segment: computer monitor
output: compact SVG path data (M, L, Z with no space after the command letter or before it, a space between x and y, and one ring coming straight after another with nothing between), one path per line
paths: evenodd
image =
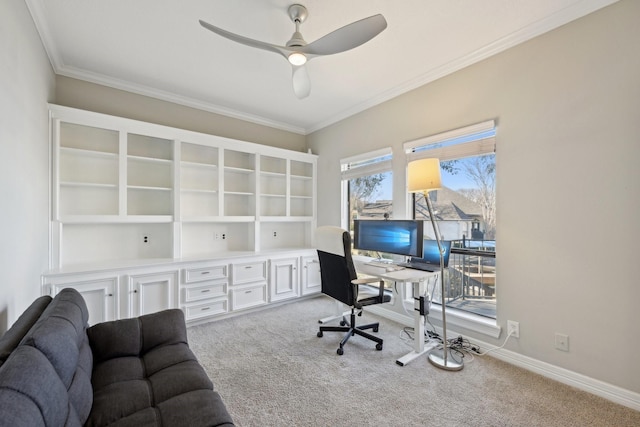
M412 257L411 261L425 263L436 267L440 267L440 253L437 242L436 240L427 240L425 239L423 243L423 257ZM451 251L451 241L443 240L441 243L444 253L443 259L444 261L444 267L448 267L449 259Z
M423 221L413 220L354 220L354 249L374 251L421 258L423 254Z

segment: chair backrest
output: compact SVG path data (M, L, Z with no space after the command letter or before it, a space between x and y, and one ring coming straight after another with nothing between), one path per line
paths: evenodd
M316 233L316 242L320 266L322 292L348 305L355 304L354 286L350 282L357 278L355 267L351 255L351 238L349 232L339 227L331 226L322 226L317 228Z

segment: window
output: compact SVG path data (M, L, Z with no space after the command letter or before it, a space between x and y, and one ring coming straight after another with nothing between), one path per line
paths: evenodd
M343 226L353 233L353 220L360 218L379 218L392 217L392 175L391 166L392 152L390 147L341 160L341 166L343 199Z
M428 193L434 209L434 215L443 239L452 241L453 247L445 277L447 307L456 308L492 318L496 317L496 298L495 294L496 278L495 238L496 234L495 151L495 141L496 129L493 120L475 125L405 143L404 147L408 162L423 158L439 158L441 165L442 189ZM430 221L424 195L415 193L412 200L413 218ZM434 239L435 235L431 224L425 224L425 239ZM434 302L442 301L440 295L434 295Z

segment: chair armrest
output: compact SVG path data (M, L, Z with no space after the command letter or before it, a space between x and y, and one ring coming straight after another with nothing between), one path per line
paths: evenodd
M383 282L380 278L372 277L366 277L364 278L358 278L351 281L351 283L357 285L371 283L378 282L383 283Z
M363 278L358 278L351 281L352 284L357 288L358 285L362 285L367 284L374 283L378 282L379 284L378 289L379 287L379 297L382 301L384 294L384 282L382 279L375 277L365 277Z

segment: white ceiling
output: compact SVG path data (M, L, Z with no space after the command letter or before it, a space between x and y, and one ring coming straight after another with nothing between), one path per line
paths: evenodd
M285 59L276 54L238 44L205 30L197 21L201 19L239 35L283 46L295 30L286 11L293 0L26 0L56 73L303 134L309 133L462 68L594 11L618 0L303 0L310 14L300 30L309 43L338 28L360 19L382 13L388 22L387 29L366 44L341 54L316 58L307 64L312 86L310 97L302 100L296 99L291 86L291 67Z

